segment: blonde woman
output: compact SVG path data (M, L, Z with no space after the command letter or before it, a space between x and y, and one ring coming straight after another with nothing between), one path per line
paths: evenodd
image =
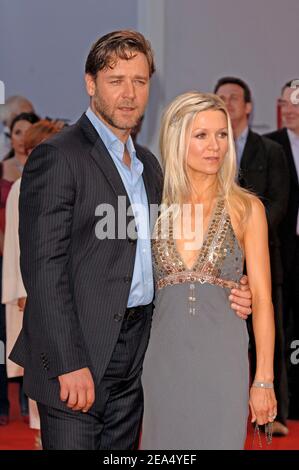
M163 167L165 176L162 213L156 225L153 243L153 253L156 287L155 310L150 341L144 364L143 381L145 397L145 408L141 448L149 449L244 449L249 401L253 421L260 425L273 422L276 414L276 402L273 386L273 366L274 328L266 218L263 205L255 196L242 189L235 183L236 161L231 123L224 104L216 95L191 92L179 96L168 106L163 117L160 142ZM245 257L250 288L252 292L253 323L257 356L257 366L254 381L249 393L248 338L246 323L234 314L229 301L230 289L238 286L242 274Z

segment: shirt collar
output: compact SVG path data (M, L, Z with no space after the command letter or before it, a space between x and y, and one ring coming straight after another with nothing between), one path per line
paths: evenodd
M124 151L124 143L120 141L120 139L111 131L107 125L105 125L103 121L97 117L90 107L86 110L86 115L91 122L95 128L104 144L108 150L115 152L118 158L122 159ZM129 136L127 140L126 145L128 151L133 161L136 157L136 152L132 138Z
M238 143L245 142L247 139L249 131L249 127L247 126L242 132L239 136L239 137L236 138L236 140Z
M287 129L288 136L291 143L295 144L297 147L299 144L299 136L289 129Z

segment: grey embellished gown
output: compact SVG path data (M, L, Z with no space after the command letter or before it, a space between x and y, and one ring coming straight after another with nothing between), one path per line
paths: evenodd
M248 412L249 386L248 341L246 322L238 317L230 307L229 296L231 287L237 286L243 271L243 255L236 238L223 201L219 199L198 257L192 269L187 269L179 254L171 232L167 240L159 239L153 240L153 253L156 287L155 308L149 345L145 359L142 379L144 390L145 405L141 444L141 449L244 449Z

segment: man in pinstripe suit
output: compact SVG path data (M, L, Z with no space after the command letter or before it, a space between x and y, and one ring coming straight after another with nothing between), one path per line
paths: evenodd
M101 213L101 204L108 204L117 214L120 197L124 198L126 210L130 204L145 208L143 223L149 231L148 204L160 204L162 185L162 175L158 162L150 152L132 142L130 133L143 115L148 98L150 77L155 69L150 45L140 33L129 31L117 31L102 37L93 45L86 62L86 86L90 99L90 107L75 124L41 145L31 154L23 174L20 201L20 234L22 275L28 295L23 328L11 356L14 361L24 366L24 385L26 393L39 403L43 449L133 449L137 447L143 408L143 396L141 384L142 365L149 338L154 294L151 258L150 239L137 237L138 227L134 233L112 239L97 236L99 227L95 215ZM240 315L249 311L250 295L246 290L240 293ZM133 217L127 216L126 224L138 219L138 214L133 211ZM116 219L116 232L120 229Z

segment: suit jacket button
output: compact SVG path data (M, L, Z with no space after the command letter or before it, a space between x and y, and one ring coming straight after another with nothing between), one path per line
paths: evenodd
M122 319L122 315L120 314L115 314L114 316L114 320L118 322L120 322Z
M131 277L127 276L125 277L124 278L124 282L126 283L130 283L132 279Z
M129 238L128 237L128 241L131 245L135 246L133 245L136 245L137 241L137 239Z

